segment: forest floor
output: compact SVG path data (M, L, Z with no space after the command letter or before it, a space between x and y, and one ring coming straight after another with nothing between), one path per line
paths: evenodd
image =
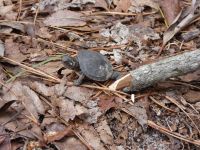
M73 81L78 78L80 72L64 67L62 60L63 55L75 57L80 50L95 51L105 56L112 65L114 70L120 72L122 77L132 71L146 64L199 49L200 21L199 0L98 0L0 0L0 150L41 150L88 150L144 150L158 150L199 149L200 143L200 70L196 69L192 72L179 76L171 77L164 81L151 85L144 89L125 94L122 89L112 90L108 87L115 81L109 80L102 82L87 79L79 86L74 86Z

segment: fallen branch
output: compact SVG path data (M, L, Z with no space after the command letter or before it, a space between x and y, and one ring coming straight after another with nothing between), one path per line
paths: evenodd
M183 75L187 73L192 72L200 68L200 49L195 50L187 52L178 55L163 59L153 63L144 65L132 71L128 74L120 79L114 82L109 88L109 89L114 90L121 89L125 87L130 87L131 92L132 91L137 91L153 85L158 82L163 81L169 78L178 76Z

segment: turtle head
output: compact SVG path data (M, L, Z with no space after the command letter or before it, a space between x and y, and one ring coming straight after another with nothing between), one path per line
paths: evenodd
M65 67L70 69L75 70L79 69L79 64L76 58L71 57L67 55L65 55L62 57L62 61Z

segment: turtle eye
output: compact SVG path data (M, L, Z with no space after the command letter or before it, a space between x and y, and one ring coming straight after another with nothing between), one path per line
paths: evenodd
M74 63L73 62L69 62L70 66L73 66Z

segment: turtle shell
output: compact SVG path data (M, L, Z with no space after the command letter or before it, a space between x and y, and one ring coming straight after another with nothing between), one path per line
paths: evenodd
M100 81L104 81L108 80L111 76L113 72L113 70L112 65L111 65L106 57L99 53L94 51L84 50L80 50L77 56L77 57L80 67L81 70L84 75L89 78L93 80Z

